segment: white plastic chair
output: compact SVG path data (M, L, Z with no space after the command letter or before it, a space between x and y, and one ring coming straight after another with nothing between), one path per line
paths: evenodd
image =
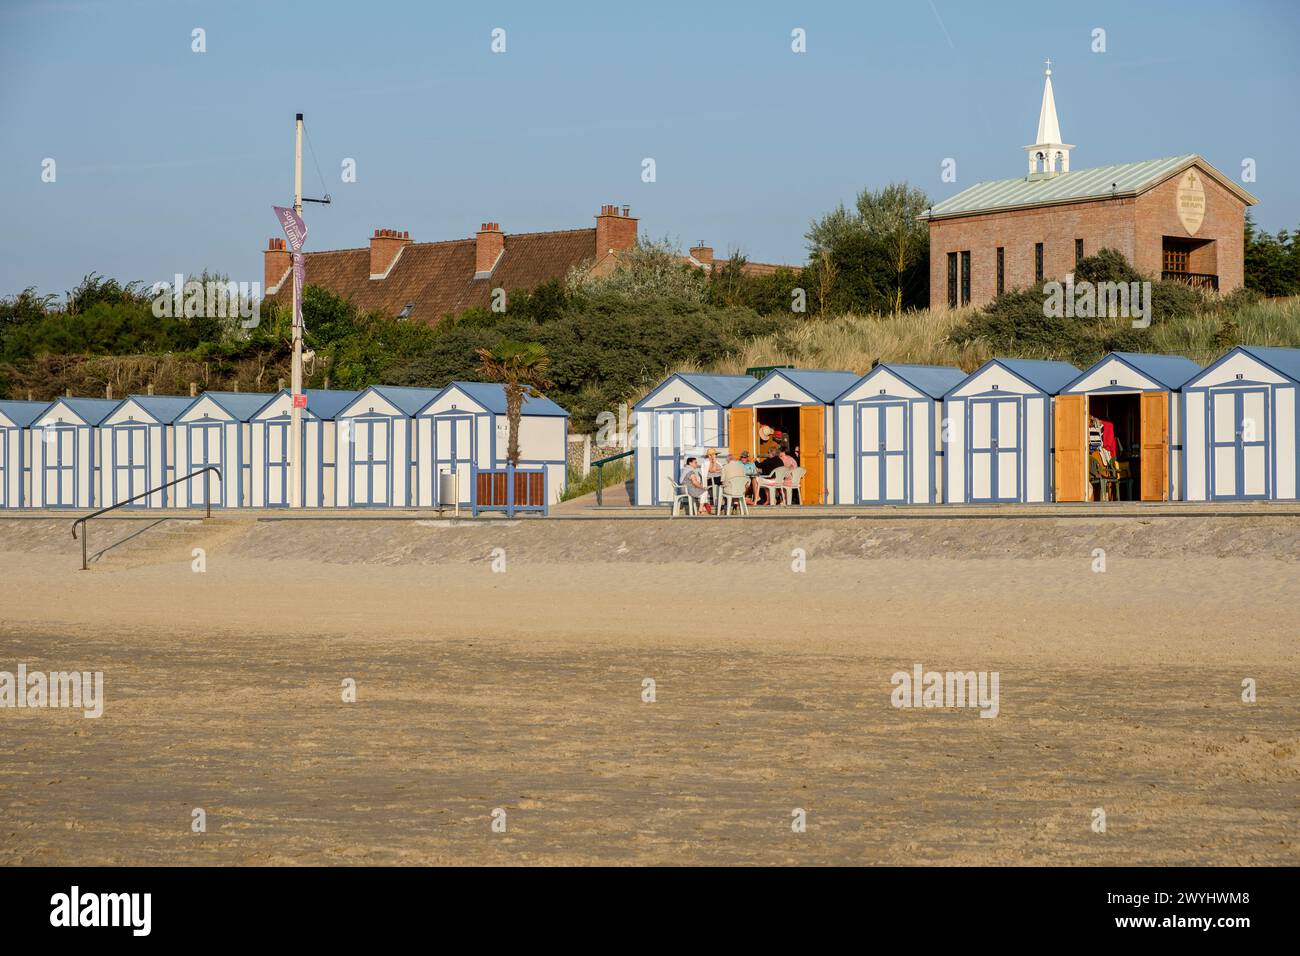
M792 500L793 494L797 493L800 498L800 504L803 505L802 490L802 482L806 473L806 469L802 467L797 467L789 470L790 476L790 485L784 486L785 498L785 504L788 506L792 504Z
M745 492L748 480L745 476L737 476L729 479L722 484L720 494L720 504L714 515L720 515L725 507L729 515L734 513L733 502L739 506L739 510L742 515L748 515L748 510L745 498Z
M766 490L768 494L768 506L779 504L782 491L789 491L786 481L792 470L786 467L781 467L774 470L770 479L764 481L760 481L758 494L756 496L756 504L760 499L763 491Z
M674 495L671 516L676 517L680 512L680 507L683 499L686 503L688 515L696 515L698 508L697 499L688 493L684 482L674 482L670 476L666 476L665 481L672 489Z

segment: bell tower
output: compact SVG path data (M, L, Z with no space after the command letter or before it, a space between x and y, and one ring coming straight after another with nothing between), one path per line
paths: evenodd
M1043 178L1069 172L1069 156L1073 146L1062 143L1053 92L1051 62L1049 58L1046 62L1045 78L1036 144L1024 147L1028 154L1028 171L1030 177Z

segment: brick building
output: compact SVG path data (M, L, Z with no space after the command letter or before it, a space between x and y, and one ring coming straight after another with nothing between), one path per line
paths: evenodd
M473 238L423 243L413 241L407 231L376 229L367 247L305 253L307 280L353 302L362 312L377 311L394 318L434 323L444 316L474 306L489 307L493 289L529 290L551 279L563 278L573 267L582 266L600 275L618 268L638 241L638 218L630 216L629 206L602 205L593 228L508 234L495 222L485 222ZM292 303L291 256L283 239L272 238L264 252L264 289L267 297L287 307ZM715 267L711 248L700 245L681 263L710 272ZM785 267L759 263L746 263L745 272L759 276Z
M1081 258L1108 247L1122 252L1141 273L1185 282L1226 293L1243 285L1245 208L1258 201L1196 154L1070 171L1070 146L1061 142L1048 61L1036 144L1027 147L1028 173L1023 177L979 183L935 205L923 217L929 223L931 309L986 304L1001 292L1047 280L1064 278Z

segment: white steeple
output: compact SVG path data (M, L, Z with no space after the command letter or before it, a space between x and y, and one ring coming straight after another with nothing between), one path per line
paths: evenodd
M1046 62L1045 80L1036 141L1034 145L1024 147L1028 153L1030 176L1038 174L1050 175L1069 171L1069 151L1074 147L1062 143L1053 92L1051 62L1049 58Z

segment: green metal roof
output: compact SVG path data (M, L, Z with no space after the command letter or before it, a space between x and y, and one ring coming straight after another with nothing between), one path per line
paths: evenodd
M1098 167L1050 175L1027 176L979 183L935 205L922 219L938 218L1025 207L1135 195L1195 163L1210 171L1219 182L1229 187L1250 205L1257 201L1194 153L1168 158Z

